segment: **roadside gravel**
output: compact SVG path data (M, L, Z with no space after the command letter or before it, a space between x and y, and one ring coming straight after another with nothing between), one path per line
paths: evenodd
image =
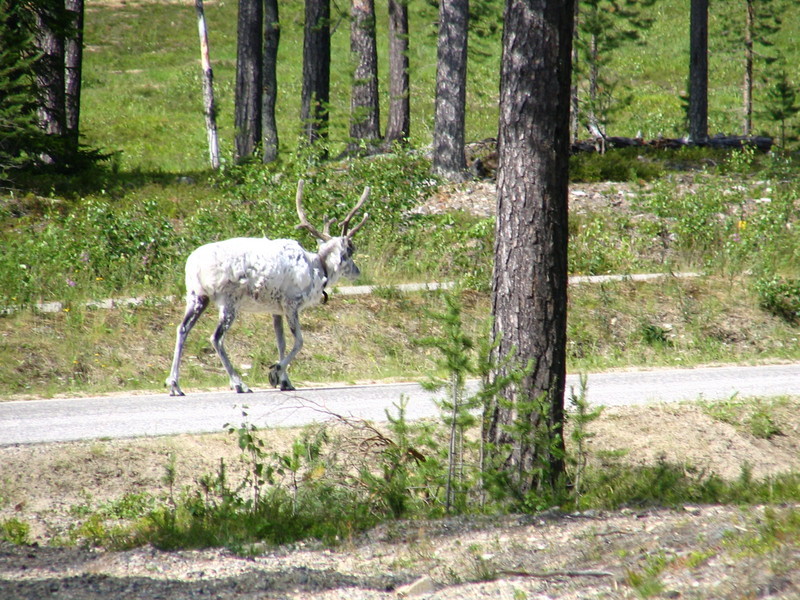
M181 600L191 598L237 599L382 600L410 597L440 600L521 599L635 598L639 589L632 583L650 577L658 598L797 598L800 593L800 556L775 550L758 553L745 552L746 540L755 535L764 519L764 508L748 510L731 507L689 506L674 510L648 510L577 514L550 513L532 517L511 516L489 519L454 519L431 522L401 522L381 527L334 550L304 545L271 549L256 557L240 557L222 549L164 552L148 547L115 553L80 549L0 545L0 599L107 600Z

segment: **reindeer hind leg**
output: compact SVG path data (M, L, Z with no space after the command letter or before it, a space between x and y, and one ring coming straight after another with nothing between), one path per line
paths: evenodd
M211 337L211 342L222 362L225 369L229 376L230 383L230 387L238 393L250 393L251 391L247 385L242 382L241 378L232 365L224 348L224 337L226 333L231 326L236 316L235 310L232 306L226 305L221 305L219 313L219 322L214 332Z

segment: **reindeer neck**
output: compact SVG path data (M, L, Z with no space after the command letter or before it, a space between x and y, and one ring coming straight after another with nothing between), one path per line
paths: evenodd
M340 264L330 264L332 258L331 254L335 246L332 239L321 245L318 252L318 255L324 275L327 281L327 285L332 285L339 277L338 268Z

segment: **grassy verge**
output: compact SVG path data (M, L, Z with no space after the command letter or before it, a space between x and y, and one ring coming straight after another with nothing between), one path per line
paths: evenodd
M653 366L689 366L698 364L798 360L797 326L760 308L758 293L751 289L751 279L707 278L685 280L665 279L656 283L619 282L575 285L571 290L568 327L568 369L573 372L588 372L620 367ZM3 398L110 392L122 390L162 390L171 359L175 329L184 311L179 302L104 310L73 306L56 313L17 312L0 317L3 351L0 355L0 384ZM420 379L438 371L433 351L415 345L416 340L439 330L440 325L429 315L444 306L441 293L385 294L362 297L332 296L329 304L304 313L305 347L292 367L292 379L298 384L335 381L352 382L379 379ZM226 339L229 352L250 386L268 387L268 369L277 354L269 315L242 315ZM217 320L212 312L200 321L187 342L182 378L187 390L223 388L227 379L209 340ZM471 291L462 293L467 331L474 337L482 335L490 310L489 293Z

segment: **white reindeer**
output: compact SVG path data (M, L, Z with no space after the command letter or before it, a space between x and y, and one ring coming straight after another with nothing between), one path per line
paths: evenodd
M287 392L294 389L287 375L287 368L302 347L303 341L299 320L300 310L328 300L324 287L334 285L340 277L356 278L360 272L352 258L355 248L351 239L367 220L367 213L355 227L350 228L350 221L367 200L371 188L366 187L360 199L341 223L341 236L333 237L328 233L333 220L327 221L321 233L309 223L302 205L303 181L299 180L295 204L300 221L297 229L305 229L321 241L316 253L306 251L294 239L236 238L204 245L193 251L186 261L186 311L178 330L172 368L166 382L172 396L184 396L179 384L179 367L186 337L212 299L219 307L219 322L210 340L229 375L231 388L238 393L251 392L231 364L223 345L223 338L239 312L267 312L272 314L280 361L270 366L269 383ZM284 315L294 338L294 345L287 356L283 328Z

